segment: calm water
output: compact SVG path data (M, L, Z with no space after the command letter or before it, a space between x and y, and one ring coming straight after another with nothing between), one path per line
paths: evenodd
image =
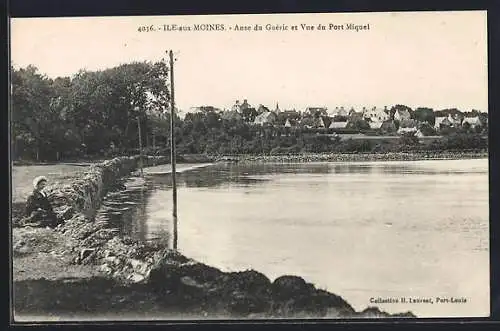
M296 274L318 286L340 295L358 310L374 304L389 312L412 311L421 317L442 316L489 316L488 161L483 160L397 162L218 165L183 172L178 178L179 249L188 256L221 269L234 271L252 268L261 271L272 280L282 274ZM170 240L172 191L170 174L149 174L144 181L135 177L127 184L128 190L108 198L101 214L122 225L122 231L142 240ZM403 296L415 298L432 298L434 303L396 303L378 304L370 303L370 298L399 298ZM436 303L436 296L466 298L467 303Z

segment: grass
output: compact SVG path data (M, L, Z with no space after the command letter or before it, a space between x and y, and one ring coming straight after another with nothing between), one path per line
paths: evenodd
M32 192L33 188L32 182L35 177L40 176L46 176L50 184L64 184L69 182L87 170L87 166L62 164L55 164L53 165L39 165L17 166L12 166L12 192L12 202L14 203L25 202L29 194Z

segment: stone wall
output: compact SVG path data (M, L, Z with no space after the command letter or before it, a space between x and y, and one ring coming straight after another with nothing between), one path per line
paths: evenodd
M48 198L51 202L55 212L65 219L72 217L76 213L82 213L87 217L91 217L100 204L103 197L111 186L119 179L125 176L139 167L140 163L140 156L133 156L131 157L119 157L96 164L90 165L88 170L81 177L66 185L54 185L47 188L48 194ZM162 164L168 162L168 157L163 157L143 156L143 163L144 167Z

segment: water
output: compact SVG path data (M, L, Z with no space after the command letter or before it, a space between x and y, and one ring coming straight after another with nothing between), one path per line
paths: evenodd
M222 165L192 169L178 175L179 248L185 255L227 271L233 271L253 268L264 273L272 280L283 274L300 275L309 282L342 296L357 310L376 305L389 312L412 311L421 317L489 316L489 258L488 161L483 160L339 163ZM121 197L131 209L110 217L122 226L122 231L142 240L170 240L172 191L170 174L147 175L145 182L135 178ZM432 298L433 303L371 303L370 298ZM444 298L466 298L466 303L436 303L437 296Z

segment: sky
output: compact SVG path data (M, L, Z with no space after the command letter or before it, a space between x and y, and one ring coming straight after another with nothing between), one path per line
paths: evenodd
M455 107L464 111L474 109L488 111L487 73L487 19L485 11L465 11L460 12L416 12L252 15L96 17L74 18L14 18L11 22L11 62L17 68L32 64L49 77L70 76L82 69L93 70L104 69L135 61L158 61L167 57L166 50L172 49L177 58L174 71L176 106L185 112L192 106L210 105L228 109L237 100L247 99L251 105L263 104L273 109L278 102L280 108L302 110L308 106L341 107L380 107L404 104L413 108L424 106L439 109ZM194 31L194 24L224 24L224 31ZM190 27L192 31L163 31L164 24ZM253 28L257 23L263 27L261 31L235 31L235 24ZM152 32L138 32L139 27L154 25L157 29ZM358 31L347 29L349 23L370 28ZM265 25L286 26L287 30L267 30ZM313 25L315 30L303 30L301 24ZM325 30L317 29L320 24L326 26ZM337 30L328 28L338 26Z

